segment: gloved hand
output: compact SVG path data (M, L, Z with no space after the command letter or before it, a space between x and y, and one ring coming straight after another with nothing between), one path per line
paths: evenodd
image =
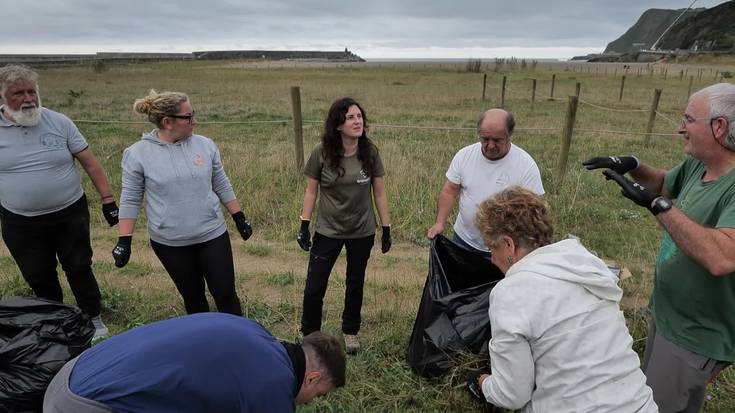
M381 246L381 250L383 254L387 253L390 249L392 245L392 241L390 231L390 226L384 226L386 225L382 226Z
M660 194L654 192L634 181L628 179L613 170L608 169L602 172L606 178L606 179L615 181L621 188L622 195L636 203L638 205L646 208L653 213L652 204L654 200L660 196Z
M249 239L253 232L252 228L242 211L239 211L231 215L236 225L236 227L242 238L245 242Z
M119 221L118 217L119 213L119 209L114 200L111 202L102 204L102 209L103 215L110 227L117 225Z
M127 236L120 236L116 245L112 251L112 255L114 259L116 268L121 268L125 266L128 262L130 258L131 252L131 246L132 236L131 235Z
M630 156L613 156L597 157L589 159L583 162L583 165L589 170L604 168L607 169L611 169L622 175L639 167L640 163L637 157L632 155Z
M489 372L482 370L476 370L468 373L466 386L471 396L478 401L487 402L487 400L483 394L481 386L479 382L480 377L483 375L489 374Z
M301 219L301 225L296 238L299 245L303 250L308 252L310 250L311 246L310 234L309 230L310 220Z

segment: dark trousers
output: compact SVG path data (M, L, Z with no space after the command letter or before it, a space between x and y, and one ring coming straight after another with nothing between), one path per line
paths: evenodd
M238 315L242 315L241 305L235 289L233 256L228 231L220 236L204 243L178 247L168 246L151 240L151 245L154 251L173 281L177 289L183 298L186 312L190 314L210 311L205 294L205 282L215 302L218 311Z
M641 368L647 378L647 385L651 387L654 399L661 413L695 413L700 411L704 401L707 383L717 376L720 372L732 363L716 360L690 351L670 341L658 333L653 316L649 320L647 343Z
M99 315L101 297L99 288L91 267L93 254L90 241L90 220L86 196L83 195L78 201L61 211L32 217L20 216L0 207L0 221L3 239L26 281L33 290L37 297L63 302L63 294L56 269L58 258L78 305L83 312L93 317Z
M315 233L311 250L303 301L303 311L301 325L301 330L304 335L320 330L324 296L326 292L329 277L336 260L345 245L347 265L346 272L346 287L342 320L342 330L344 334L357 334L360 328L363 293L366 266L374 243L374 234L364 238L350 239L336 239L327 237L319 233Z

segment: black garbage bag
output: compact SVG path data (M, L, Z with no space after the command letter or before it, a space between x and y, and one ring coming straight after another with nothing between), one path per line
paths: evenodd
M416 374L426 377L437 377L447 372L454 364L454 358L459 352L479 354L487 349L487 344L490 337L490 326L488 312L490 290L503 276L502 272L487 259L480 254L461 248L445 237L438 235L431 243L430 249L429 270L407 351L407 361Z
M7 411L12 412L41 411L44 393L50 381L66 362L75 357L89 347L94 333L94 328L89 318L77 307L43 299L12 297L0 301L0 412Z

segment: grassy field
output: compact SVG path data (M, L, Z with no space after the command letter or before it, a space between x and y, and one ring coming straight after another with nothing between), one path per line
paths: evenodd
M153 126L132 113L132 102L152 89L188 92L200 122L196 132L211 138L219 145L227 173L256 233L247 243L233 236L238 290L247 316L255 318L282 339L293 339L298 333L301 299L308 257L294 242L305 182L295 165L293 126L287 121L291 118L290 87L300 86L304 123L304 150L306 157L319 138L321 124L331 101L340 96L353 96L365 107L371 124L370 135L379 147L387 172L386 181L393 226L394 248L385 256L376 247L368 268L361 335L365 351L349 359L347 386L300 411L477 411L462 387L462 370L438 380L424 380L412 374L405 361L405 352L428 267L427 229L434 221L435 203L448 164L456 150L475 141L474 126L478 113L499 103L501 78L507 75L506 108L515 113L518 129L513 140L537 159L553 213L557 240L574 233L588 248L629 268L634 276L622 282L625 293L623 303L636 350L641 352L645 341L644 309L651 291L652 272L661 233L650 213L621 197L616 185L605 181L600 173L583 170L581 161L595 155L635 153L646 162L668 169L682 159L681 139L673 135L686 102L690 79L678 77L681 63L663 76L658 65L654 74L637 75L636 66L628 71L623 99L618 102L622 65L565 66L560 64L528 70L489 67L486 100L481 100L483 73L467 73L462 67L300 65L263 68L250 63L225 61L111 65L98 74L90 65L41 68L40 88L43 105L73 118L107 171L117 195L120 189L121 152ZM130 265L116 270L110 256L117 232L105 226L94 190L85 175L84 187L90 196L95 254L94 267L103 292L103 318L114 333L156 320L184 314L181 299L149 246L143 216L138 222ZM558 182L556 175L567 96L574 93L576 82L583 84L565 180ZM344 259L339 260L326 297L324 330L338 335L344 284ZM710 390L705 412L735 411L735 374L732 369L722 374ZM0 296L31 295L3 244L0 248ZM645 129L654 88L663 89L659 112L650 146L643 146ZM712 82L713 76L707 70L700 81L695 77L693 91ZM531 79L538 79L534 110L530 110ZM556 74L555 100L549 99L551 74ZM698 67L693 65L687 72L696 75Z

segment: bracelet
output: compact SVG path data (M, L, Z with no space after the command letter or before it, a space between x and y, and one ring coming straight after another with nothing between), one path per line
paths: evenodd
M108 195L106 196L101 196L101 200L112 199L114 199L114 196L112 195Z
M310 218L304 218L303 216L299 216L300 220L305 221L310 221Z

